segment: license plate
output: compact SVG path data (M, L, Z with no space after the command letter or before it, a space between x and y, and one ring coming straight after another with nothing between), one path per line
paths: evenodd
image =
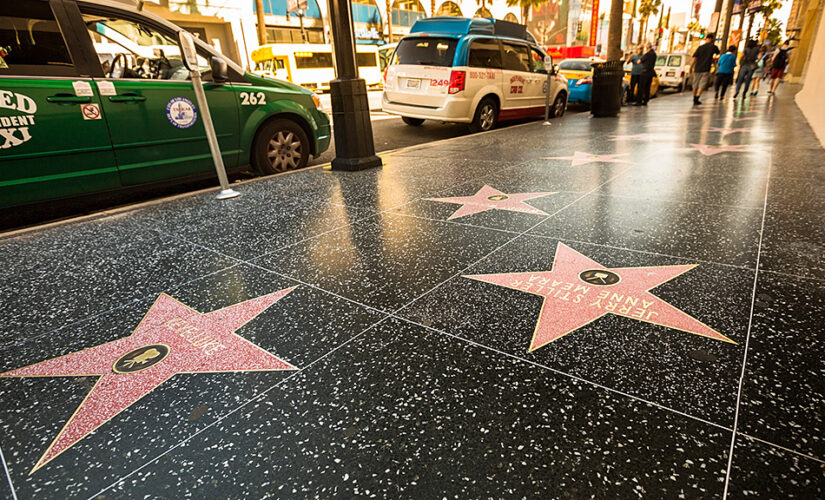
M406 87L409 88L419 88L420 86L420 80L418 79L407 79L406 83Z
M667 72L667 76L670 77L671 77L675 76L675 72Z

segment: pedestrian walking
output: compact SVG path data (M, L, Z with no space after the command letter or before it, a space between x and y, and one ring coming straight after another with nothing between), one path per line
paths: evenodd
M639 81L639 90L637 94L636 106L646 106L650 97L650 90L653 78L655 74L655 62L657 57L652 44L648 43L647 46L647 52L641 56L641 60L642 72Z
M770 94L774 94L784 74L788 62L790 49L789 42L786 40L774 54L771 61L771 69L770 73L771 81L771 87L768 93Z
M757 64L752 77L751 94L753 96L757 95L759 88L761 79L764 77L764 71L769 59L769 55L765 47L761 45L757 58Z
M715 99L724 99L727 88L733 83L733 75L736 65L736 46L731 45L723 55L718 59L715 86Z
M714 56L720 52L718 48L713 42L715 38L715 34L709 34L704 44L697 48L692 57L691 70L693 77L693 84L694 106L701 104L700 97L705 87L709 86L710 78L710 71Z
M744 90L743 95L746 94L750 87L752 78L757 66L757 59L759 52L757 41L749 38L746 43L740 63L739 72L737 76L734 98L735 100L740 94L740 90L744 85Z
M641 77L643 66L642 68L641 60L643 52L643 48L641 45L637 47L636 52L630 55L626 60L626 64L632 64L631 73L630 84L627 91L626 102L631 103L636 95L637 97L639 90L639 82Z

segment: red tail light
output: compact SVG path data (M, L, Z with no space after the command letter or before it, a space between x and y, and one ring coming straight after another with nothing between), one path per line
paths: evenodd
M681 71L681 76L684 77L685 75L685 71Z
M448 91L449 94L455 94L465 89L466 71L451 71L449 84Z
M383 82L386 84L388 68L388 67L389 66L385 67L385 68L383 72Z

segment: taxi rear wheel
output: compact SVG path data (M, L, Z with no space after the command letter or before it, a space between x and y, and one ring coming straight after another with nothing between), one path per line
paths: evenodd
M259 131L254 142L253 165L260 174L268 174L279 173L304 168L308 163L310 151L309 141L305 132L298 124L291 120L285 119L276 119L265 124Z
M469 126L471 132L476 132L487 131L493 129L497 122L498 112L498 108L494 100L486 97L479 103L473 120Z
M424 119L408 117L402 117L402 121L406 124L410 126L420 126L424 123Z
M566 109L566 97L563 92L558 94L554 101L553 105L550 111L550 116L554 118L563 116Z

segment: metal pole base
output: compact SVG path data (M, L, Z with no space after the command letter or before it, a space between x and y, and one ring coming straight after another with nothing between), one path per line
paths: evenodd
M330 82L334 135L336 156L331 163L332 170L355 171L382 166L382 161L375 153L366 86L363 79L337 79Z
M241 195L241 193L234 190L230 188L221 190L216 196L216 199L220 200L229 199L237 197Z

